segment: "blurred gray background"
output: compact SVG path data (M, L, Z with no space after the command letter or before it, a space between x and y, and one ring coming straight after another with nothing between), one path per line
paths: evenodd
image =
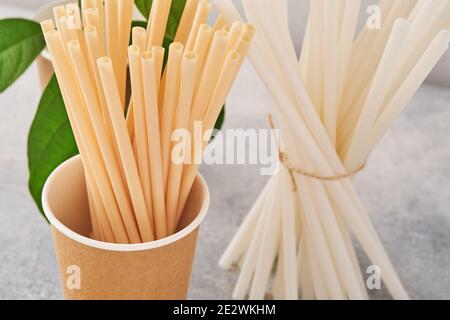
M444 86L450 87L450 62L448 54L433 74L431 81L423 86L372 156L367 168L355 180L356 187L405 286L413 299L450 299L450 150L450 90ZM27 133L35 112L41 93L39 88L36 69L32 66L24 76L0 97L0 299L61 299L61 293L50 231L28 194L26 148ZM237 274L221 270L217 265L217 261L252 204L267 178L259 175L259 168L254 166L205 166L201 169L211 189L212 203L209 215L202 228L189 297L193 299L230 299ZM267 128L267 115L271 109L271 99L251 66L245 62L228 100L227 128ZM0 18L17 16L32 17L39 6L49 1L39 0L0 0ZM307 0L291 0L292 32L296 43L300 44L305 22ZM384 290L371 293L374 298L383 299L390 297ZM361 265L365 267L368 263L364 255L360 254Z

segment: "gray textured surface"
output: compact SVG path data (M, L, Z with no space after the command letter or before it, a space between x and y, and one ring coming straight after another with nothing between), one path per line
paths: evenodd
M413 298L428 299L450 299L450 158L450 112L449 108L450 90L426 85L417 94L408 109L374 153L366 170L356 178L357 189L404 284ZM50 231L48 226L40 216L27 191L26 137L28 129L34 114L39 97L36 71L32 67L22 79L0 97L0 299L57 299L61 297ZM259 168L248 166L210 166L202 169L211 189L212 203L210 213L202 228L189 297L193 299L223 299L230 298L236 275L219 269L217 263L220 255L236 230L267 178L259 176ZM267 126L266 116L270 109L271 100L250 66L246 63L228 101L228 113L226 126L230 128L263 128ZM23 13L14 9L0 8L0 15L9 16ZM386 293L376 293L375 298L387 298ZM362 265L368 264L365 257L361 255Z

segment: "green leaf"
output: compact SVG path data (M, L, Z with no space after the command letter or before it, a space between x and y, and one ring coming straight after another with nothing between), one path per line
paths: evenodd
M30 65L45 47L45 43L39 23L23 19L5 19L0 21L0 92L2 92L12 84Z
M174 39L184 10L186 2L186 0L173 0L171 7L166 30L165 35L167 38Z
M222 128L224 124L226 115L226 110L225 105L224 105L220 113L215 125L214 129L217 130L216 132L214 132L211 138L211 141L213 141L217 133L217 131L220 131Z
M55 76L53 76L50 81L41 99L29 133L28 142L29 189L34 200L42 213L42 207L41 198L44 185L48 177L61 163L77 154L78 150L75 141L58 84Z
M175 37L184 9L187 0L173 0L171 6L167 24L166 32L165 33L165 37L170 39L173 41ZM153 0L136 0L135 3L137 7L144 17L148 19L151 9L152 4Z
M135 4L139 11L140 11L144 18L148 20L149 15L150 13L153 0L135 0ZM178 0L174 0L176 1Z
M225 120L226 112L225 105L224 105L221 111L217 120L214 128L218 130L221 130L223 126Z
M147 27L147 23L148 22L144 21L133 20L132 23L132 28L136 27L140 27L145 28ZM131 38L130 36L130 40L132 40Z

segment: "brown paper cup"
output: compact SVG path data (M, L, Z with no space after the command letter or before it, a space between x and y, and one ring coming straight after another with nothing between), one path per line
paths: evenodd
M79 156L65 162L54 171L46 182L43 193L43 205L46 216L51 223L55 247L65 299L150 299L154 300L177 299L186 299L199 228L207 213L209 205L209 191L204 179L198 174L179 224L177 233L165 239L143 244L112 244L93 240L88 237L91 230L83 168Z

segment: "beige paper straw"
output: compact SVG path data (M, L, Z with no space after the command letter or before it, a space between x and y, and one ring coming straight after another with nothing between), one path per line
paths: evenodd
M134 27L132 30L132 44L139 47L140 51L140 52L144 52L146 49L146 32L145 28L141 27Z
M205 112L205 116L201 120L203 124L205 133L209 131L209 136L211 136L213 127L219 115L226 98L231 88L231 86L239 68L240 58L239 54L234 51L228 52L228 54L225 62L213 92L211 100ZM198 170L200 161L194 161L194 163L187 165L183 173L180 189L177 212L177 221L181 216L182 212L187 200ZM209 139L204 139L201 151L195 150L194 155L201 157L204 149ZM200 154L195 154L200 151ZM190 118L192 119L192 114Z
M228 43L226 51L227 52L234 49L240 37L243 32L244 27L242 22L238 21L233 23L231 27L229 32L229 36Z
M71 119L71 123L75 124L76 131L80 133L79 137L81 141L80 146L85 149L89 165L92 166L92 172L96 181L96 186L103 186L98 189L107 213L114 235L115 240L120 243L129 243L128 237L121 218L113 192L104 167L103 166L94 135L83 112L78 112L74 109L83 105L78 89L74 85L76 81L60 41L60 37L57 31L53 30L48 32L44 35L49 50L53 58L53 65L62 89L63 95L66 99L65 104L68 109L68 114Z
M95 240L102 241L103 241L103 237L97 217L98 213L97 212L96 203L94 199L93 194L91 183L91 181L86 177L85 176L86 184L86 189L88 201L92 231L91 232L91 238Z
M166 85L164 92L164 103L162 108L163 112L160 112L161 118L161 136L162 158L164 185L164 190L167 190L168 179L170 163L171 143L171 137L174 124L174 117L178 103L180 84L181 63L183 54L183 44L175 42L170 45L167 66L167 77L165 85ZM186 108L190 108L190 104L189 106Z
M163 65L165 50L163 47L157 46L155 46L151 48L152 54L154 58L155 62L155 70L156 92L159 94L162 81L162 73ZM162 106L159 106L159 115L161 112Z
M84 58L79 41L72 41L67 44L68 51L78 79L83 97L85 101L92 124L99 143L100 150L104 159L104 163L112 185L127 233L131 243L140 243L141 240L131 207L130 206L125 186L120 174L120 169L116 161L113 148L111 146L111 141L105 128L100 110L100 103L97 96L95 84L90 78L88 65Z
M228 35L225 31L218 31L214 36L211 46L201 77L195 96L190 118L190 127L193 127L194 121L200 121L202 120L210 101L215 87L220 74L217 70L221 70L225 61Z
M200 0L187 0L182 15L177 31L174 41L180 43L185 44L191 29L192 25L199 1Z
M59 19L59 21L60 29L59 29L61 37L65 44L66 43L75 40L79 40L77 31L75 29L71 28L68 27L69 21L69 16L64 16Z
M132 30L132 44L137 46L140 48L140 52L144 52L146 49L147 34L145 29L141 27L134 27ZM126 122L127 122L127 126L131 141L134 141L134 114L133 99L130 99L130 102L128 108ZM135 148L135 144L133 144L134 149Z
M143 241L147 242L155 240L148 213L135 159L128 133L124 117L122 112L123 108L120 103L120 98L116 84L114 80L114 74L112 66L112 59L105 57L97 60L97 62L104 92L107 92L106 98L110 117L113 125L114 132L126 178L139 230Z
M87 54L95 82L99 100L102 117L106 127L110 141L112 141L114 134L107 107L106 99L103 91L100 77L97 66L97 59L101 57L105 56L105 48L99 45L97 29L91 26L84 29L87 49ZM113 148L116 161L120 164L120 158L118 149L116 144L113 142ZM124 176L123 169L120 168L121 176Z
M58 30L61 30L60 19L67 14L66 9L64 5L60 5L53 8L53 14L56 25Z
M119 241L115 238L113 230L111 226L109 216L106 212L107 206L103 205L102 198L98 186L95 181L94 176L92 169L88 162L84 162L85 173L87 182L92 188L92 195L94 202L95 212L97 215L97 220L99 225L101 237L102 241L110 242L111 243L115 243ZM85 152L84 147L80 147L80 155ZM76 130L74 130L74 134L79 136L79 133L75 133ZM80 139L76 141L81 141ZM80 156L83 158L84 156Z
M118 37L119 41L116 45L118 44L118 60L117 62L118 66L119 76L117 80L119 88L119 92L121 97L121 104L125 107L126 100L127 70L127 61L129 41L131 30L132 19L134 0L119 0L118 7Z
M105 11L105 7L104 0L93 0L95 8L97 8L99 12L99 37L101 37L101 42L104 47L103 49L106 53L106 43L105 24L105 18L106 20Z
M147 132L149 147L150 170L152 190L153 209L155 224L156 239L162 239L168 235L166 218L164 186L164 181L162 169L160 132L159 125L158 106L157 79L155 76L156 68L156 58L152 52L145 52L142 56L142 73L147 126Z
M194 81L196 86L198 84L208 52L212 37L213 33L212 32L212 28L206 24L202 24L199 29L193 50L196 54L198 60L196 73Z
M174 121L173 130L187 130L190 110L192 103L194 91L194 78L196 69L196 65L198 62L196 54L192 52L188 52L183 55L181 67L181 74L178 104L176 109ZM183 167L183 163L175 163L171 157L169 163L168 179L166 203L167 213L167 219L168 229L170 233L175 232L177 225L177 208ZM191 151L191 145L184 145L185 149ZM174 143L170 143L171 149Z
M100 12L98 8L90 8L85 11L85 28L92 26L96 28L98 36L98 44L97 44L102 52L106 52L105 49L105 41L104 26L100 17Z
M239 66L241 66L244 61L244 60L247 55L252 41L252 34L244 31L241 35L234 48L235 51L239 54L240 58Z
M68 3L66 6L66 9L67 15L72 17L73 18L72 22L76 27L77 28L81 29L82 27L81 15L80 8L76 2L72 3Z
M222 30L225 26L226 28L226 23L221 14L219 14L216 19L212 28L214 34L216 31Z
M192 25L188 38L186 42L185 49L187 51L192 51L194 46L198 31L200 27L200 25L207 23L208 17L209 14L212 6L209 0L201 0L198 5Z
M85 23L87 22L86 11L90 9L95 8L95 4L93 0L81 0L80 2L82 11L82 15L83 25L85 27L89 26Z
M120 57L119 56L118 41L119 33L119 29L118 4L118 0L106 0L105 3L105 17L106 41L107 55L111 58L113 66L115 78L117 82L119 82L121 74L119 70L119 65L118 61ZM122 102L122 93L119 92L120 97Z
M208 130L213 128L216 121L225 102L227 96L230 90L239 69L241 60L241 57L238 52L234 51L230 51L227 55L224 65L218 79L216 87L213 92L211 100L203 118L203 122L206 127L205 129Z
M150 177L150 170L149 153L148 148L149 144L147 134L147 128L145 112L144 96L142 82L141 53L140 48L136 45L129 46L129 60L132 95L133 107L135 116L134 119L136 154L141 182L142 182L144 194L146 200L147 208L149 212L149 218L152 224L152 229L154 228L153 217L153 207Z
M92 174L88 174L89 169L85 168L86 181L88 197L91 214L92 231L94 236L99 240L105 239L105 234L101 231L100 226L101 222L98 221L97 217L100 205L102 207L100 196L99 198L98 194L94 195L96 193L95 188L96 188L95 183L92 178ZM41 27L44 34L55 29L55 26L53 20L46 20L41 23ZM78 137L77 141L80 143L79 133L74 129L74 135ZM83 162L87 163L86 158ZM65 8L62 13L65 14ZM113 239L112 235L109 239ZM79 148L81 149L81 145Z
M48 19L41 22L41 28L44 34L50 31L55 30L55 28L54 21L52 19Z
M172 0L154 0L152 5L152 9L150 15L151 18L149 19L147 29L148 34L147 45L147 50L149 50L155 46L162 46L167 23Z
M100 57L105 56L105 52L104 47L100 43L98 31L95 26L89 26L84 29L87 51L89 59L91 69L93 70L94 78L96 82L97 91L99 92L98 95L101 102L103 119L105 120L105 124L107 119L105 114L103 112L106 111L106 104L104 96L102 93L101 86L100 78L96 66L96 60ZM86 14L89 15L89 13Z

